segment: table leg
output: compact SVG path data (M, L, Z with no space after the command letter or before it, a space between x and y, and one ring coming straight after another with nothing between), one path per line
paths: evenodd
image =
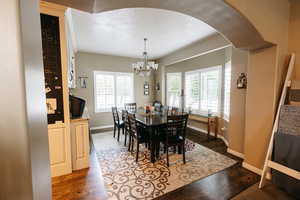
M210 127L211 125L210 120L208 117L207 129L207 133L208 141L210 138Z
M151 162L154 163L155 161L155 148L156 150L155 143L156 145L155 138L155 129L153 128L151 128L150 138L151 148L150 147L151 155Z
M216 121L214 121L215 123L215 139L217 139L218 129L218 118L213 119Z

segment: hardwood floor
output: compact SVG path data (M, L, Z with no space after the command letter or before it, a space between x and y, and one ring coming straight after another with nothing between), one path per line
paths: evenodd
M221 139L213 139L213 136L209 142L206 135L189 129L188 133L187 138L191 140L209 148L217 152L225 155L229 157L238 161L239 162L235 165L222 171L180 188L161 197L157 198L159 200L200 200L223 200L230 199L260 180L260 176L246 169L241 167L242 159L239 158L227 153L227 147Z
M90 168L76 171L69 175L58 177L52 179L52 195L53 193L52 199L55 200L106 200L106 194L103 180L101 171L96 157L95 152L92 152L90 159Z
M259 181L259 176L241 167L241 159L231 155L226 152L226 146L223 141L219 139L207 141L207 137L206 135L189 129L187 136L189 139L222 154L224 154L238 161L236 165L188 185L185 186L163 196L157 199L172 200L192 200L196 199L211 200L216 200L229 199L251 186ZM106 199L104 186L100 168L94 152L92 152L90 169L77 171L69 175L58 177L53 179L53 200L102 200Z

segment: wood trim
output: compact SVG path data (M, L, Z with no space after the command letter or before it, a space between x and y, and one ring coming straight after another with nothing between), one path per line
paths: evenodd
M207 133L207 131L203 129L198 128L193 126L187 125L188 128L195 130L200 132ZM222 139L224 143L225 143L228 148L229 144L226 138L222 135L217 134L217 138ZM211 131L210 136L215 136L214 133L213 134Z
M66 126L66 124L64 123L60 123L58 124L50 124L48 125L48 129L61 128L65 128Z
M242 164L242 168L243 167L259 175L263 174L262 173L262 170L255 167L249 164L244 161Z
M300 172L293 169L292 169L280 164L273 161L268 161L268 167L269 167L285 174L298 180L300 180Z
M66 158L64 174L70 173L72 172L71 151L71 141L70 124L69 101L68 75L67 54L67 49L65 23L65 14L67 7L59 5L52 3L41 1L40 4L40 13L58 17L59 19L60 38L61 56L61 70L62 76L63 98L64 120L63 124L57 124L49 125L48 128L64 128L66 132L65 148L65 152ZM56 170L52 166L52 176L63 175L62 173L53 172Z
M244 159L244 157L245 157L243 153L238 152L229 148L227 148L227 152L242 159Z
M98 130L105 129L112 128L115 126L111 125L106 125L108 126L101 126L95 127L91 127L90 130Z
M43 1L41 0L40 3L40 9L41 9L40 11L45 14L48 14L43 12L45 12L49 11L53 14L54 11L59 12L65 13L65 12L67 9L67 7L62 5L57 4Z

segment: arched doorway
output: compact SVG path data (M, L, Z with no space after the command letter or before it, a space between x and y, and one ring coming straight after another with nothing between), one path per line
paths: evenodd
M121 1L115 0L90 0L86 1L70 0L46 0L46 1L63 5L92 13L97 13L116 9L141 7L146 8L155 8L175 11L192 16L206 23L214 28L232 43L237 48L245 50L252 50L261 49L273 45L265 40L261 35L249 21L246 17L241 14L222 0L190 0L182 1L178 0L174 1L163 1L157 0L145 1L139 1L125 0Z

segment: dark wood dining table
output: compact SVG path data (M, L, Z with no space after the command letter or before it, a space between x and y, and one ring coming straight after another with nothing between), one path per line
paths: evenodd
M158 135L163 133L163 128L166 127L167 123L167 113L161 112L154 112L150 114L146 114L145 111L137 111L135 112L130 112L134 114L135 114L136 120L136 122L145 128L145 133L143 134L149 134L150 146L151 158L150 158L152 163L154 163L159 155L159 147L160 143Z
M137 123L141 124L146 130L147 133L149 133L150 146L151 156L151 162L154 163L156 159L159 155L160 146L159 135L163 133L163 131L162 131L167 124L167 114L165 114L158 112L152 113L148 115L141 113L138 112L135 114Z

